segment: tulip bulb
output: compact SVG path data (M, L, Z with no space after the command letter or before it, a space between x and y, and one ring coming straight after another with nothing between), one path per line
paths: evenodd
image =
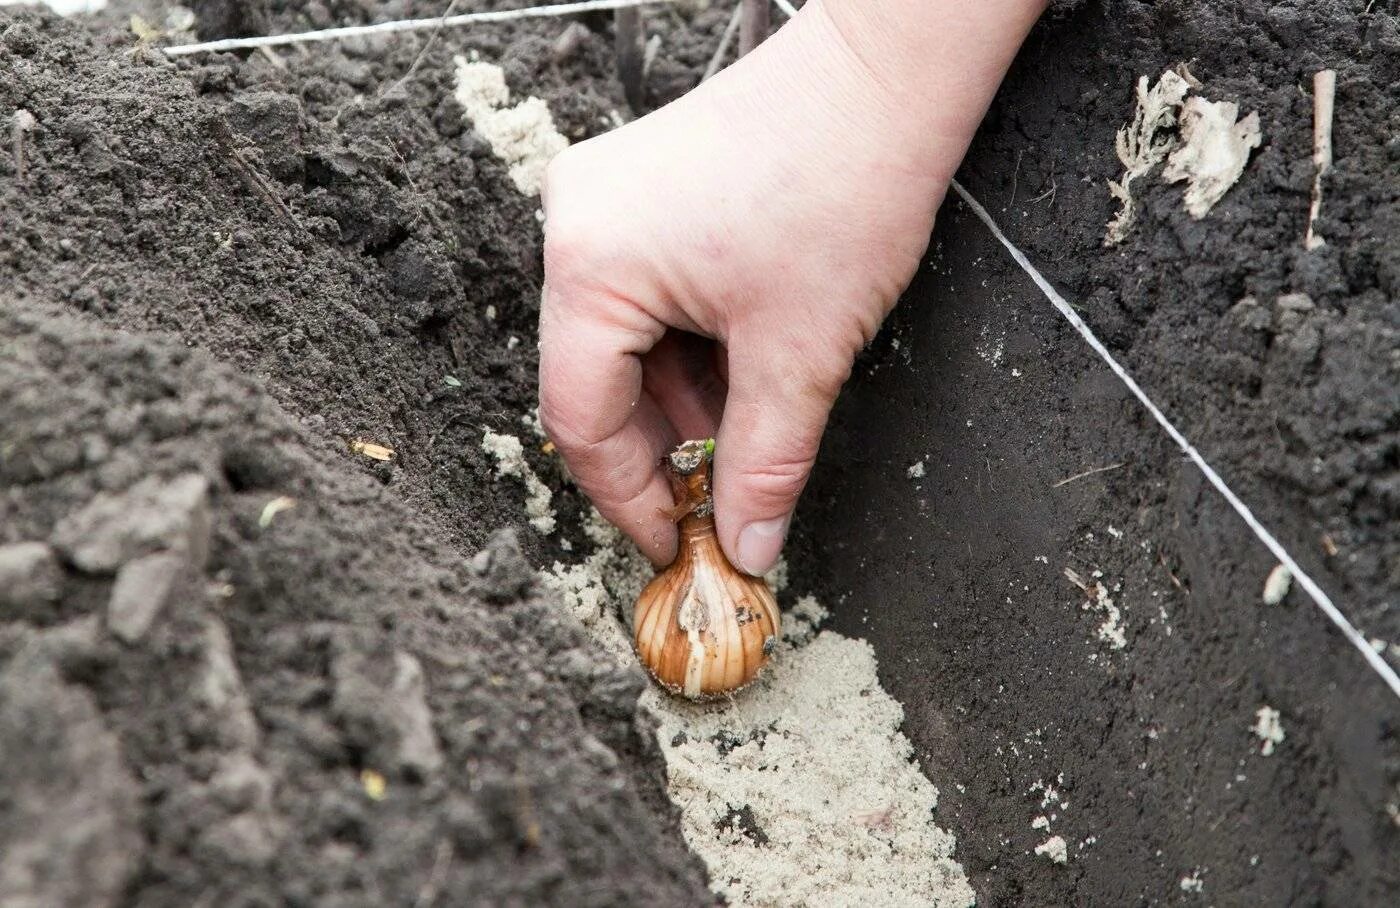
M708 699L735 692L753 681L773 651L780 625L776 599L765 581L737 570L726 558L716 538L710 482L713 440L685 442L664 460L678 503L668 515L679 522L680 543L677 558L650 581L637 600L634 612L634 637L639 657L659 683L673 693L692 699Z

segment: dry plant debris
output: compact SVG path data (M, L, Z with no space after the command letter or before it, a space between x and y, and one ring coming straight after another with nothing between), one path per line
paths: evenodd
M1314 102L1313 161L1315 168L1309 215L1304 244L1306 249L1312 250L1326 244L1324 240L1315 230L1315 223L1321 212L1323 178L1331 168L1333 153L1332 134L1335 102L1336 70L1324 69L1314 75Z
M1120 202L1120 210L1107 227L1104 244L1110 246L1123 242L1136 220L1137 207L1130 185L1166 158L1162 179L1169 183L1186 181L1185 206L1193 218L1202 219L1241 176L1250 154L1263 141L1257 111L1240 120L1238 103L1210 100L1188 94L1204 87L1182 63L1166 71L1150 88L1147 76L1140 77L1136 88L1137 102L1132 123L1117 131L1116 153L1125 170L1121 180L1108 182L1109 193Z
M12 118L11 136L12 142L12 153L14 161L17 183L22 186L25 184L24 150L25 136L39 124L32 113L25 109L21 108L14 111Z
M296 499L289 496L278 496L268 501L261 510L258 522L260 528L265 529L270 526L272 522L279 513L294 508L297 503Z
M351 451L377 461L386 462L392 460L396 453L393 449L383 445L358 439L349 442Z
M1116 153L1125 170L1122 179L1108 182L1109 193L1121 203L1120 211L1109 224L1104 245L1115 245L1125 238L1136 218L1136 203L1131 193L1131 184L1163 160L1174 145L1174 138L1167 132L1176 125L1178 109L1192 86L1183 75L1168 69L1150 89L1148 76L1141 76L1136 86L1137 103L1132 123L1120 129L1116 136Z
M1213 102L1197 96L1186 99L1180 115L1181 146L1172 153L1162 174L1164 181L1171 183L1186 181L1185 206L1193 218L1202 219L1242 174L1252 150L1258 147L1262 140L1257 111L1239 120L1239 104L1227 101Z

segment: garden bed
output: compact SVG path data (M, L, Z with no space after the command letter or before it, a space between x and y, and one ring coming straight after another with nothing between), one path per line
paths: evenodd
M840 405L800 514L785 603L830 610L832 631L811 629L822 609L802 606L786 665L729 715L674 707L649 688L620 645L616 613L641 575L636 560L592 522L535 430L538 202L473 125L456 94L460 57L500 66L513 99L539 97L570 142L631 116L615 78L609 15L580 18L590 31L566 58L554 44L568 19L168 60L155 49L188 24L145 1L66 21L46 12L0 11L0 111L34 116L20 142L0 156L0 879L43 903L781 903L799 876L873 903L1382 902L1399 885L1400 739L1394 697L1299 589L1268 606L1261 600L1274 560L960 203L944 206L928 264L869 351ZM1393 10L1363 3L1083 3L1039 25L971 151L963 179L1391 664L1400 643L1400 32ZM1115 131L1132 113L1132 84L1183 61L1205 93L1259 111L1263 140L1238 183L1203 221L1182 210L1180 187L1142 182L1140 219L1124 244L1103 248ZM196 7L205 38L230 29L271 33L441 13L422 2L216 3ZM647 13L660 39L648 104L683 93L710 61L729 8L665 7ZM1311 76L1339 70L1335 161L1314 251L1302 248L1312 179ZM841 721L881 771L800 742L804 726ZM856 680L826 710L783 709L781 696L815 696L810 675L836 665ZM502 442L513 436L525 465L551 492L528 516L524 474L502 475ZM864 805L820 804L793 795L802 781L859 793ZM152 614L118 596L124 583L168 590ZM774 789L747 775L769 736Z

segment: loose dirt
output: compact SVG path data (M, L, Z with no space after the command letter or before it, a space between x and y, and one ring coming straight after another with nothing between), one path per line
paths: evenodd
M635 563L608 546L532 429L540 243L537 204L457 99L457 56L501 66L493 111L539 97L561 136L576 142L627 118L604 14L567 60L553 57L560 21L168 61L130 32L132 12L164 29L168 9L140 1L80 22L25 10L0 12L0 116L23 108L35 124L0 156L0 805L0 883L18 904L595 904L785 901L766 858L871 853L843 890L874 904L873 889L993 904L1212 902L1382 904L1400 885L1400 751L1393 700L1296 589L1271 606L1260 595L1274 562L956 201L945 205L926 268L862 362L837 411L792 550L793 592L818 594L832 620L733 712L673 707L627 659L616 606ZM961 176L1381 650L1400 641L1400 315L1400 182L1394 169L1400 24L1385 3L1064 3L1031 37ZM1100 245L1115 206L1104 185L1121 174L1112 133L1132 115L1132 85L1186 60L1210 98L1259 112L1263 142L1224 198L1200 221L1153 172L1134 182L1138 220L1119 248ZM296 30L442 12L418 0L283 2L197 3L198 34ZM676 8L649 16L663 43L649 77L652 104L681 94L708 62L729 10ZM1325 184L1320 250L1302 249L1311 184L1311 73L1339 70L1334 164ZM870 715L862 748L884 761L868 781L823 774L827 743L802 746L821 694L836 698L826 714ZM769 758L782 778L826 778L784 815L761 782ZM854 687L812 692L812 672L835 663ZM823 832L805 851L797 813ZM367 458L355 441L392 448L390 460Z

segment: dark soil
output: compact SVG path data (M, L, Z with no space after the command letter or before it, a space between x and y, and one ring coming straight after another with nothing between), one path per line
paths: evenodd
M23 139L23 179L12 154L0 155L0 301L0 603L0 902L7 904L600 904L709 902L700 862L683 847L650 731L635 720L643 672L609 668L541 592L514 536L491 536L521 516L519 490L493 481L480 441L485 426L516 432L534 400L533 342L541 242L534 212L448 97L451 50L437 45L405 87L390 91L423 42L364 43L299 55L287 69L263 55L168 63L121 27L93 28L22 10L0 16L0 109L26 108L39 124ZM617 100L604 38L590 39L565 71L550 70L543 33L488 31L453 43L507 60L512 79L572 92L554 113L575 137L605 126ZM392 446L394 461L381 464L351 451L352 439ZM131 588L165 590L153 615ZM297 505L268 517L267 503L285 495ZM547 543L526 536L534 561Z
M162 8L141 0L82 24L32 12L0 12L0 115L21 107L36 117L21 154L0 153L0 901L24 904L705 904L704 871L680 843L649 730L634 722L642 674L606 668L531 582L530 566L559 556L559 537L492 535L522 518L520 489L497 481L479 444L484 426L528 437L519 420L533 405L540 236L534 212L451 99L452 55L473 50L505 67L512 90L544 96L565 135L582 140L626 115L605 14L567 61L551 54L562 20L169 62L129 33L128 13L164 22ZM1258 596L1272 559L968 215L949 203L930 260L843 398L803 513L796 557L845 630L872 639L983 904L1264 903L1387 904L1400 886L1400 833L1386 809L1400 800L1400 731L1394 699L1299 591L1271 609ZM1365 632L1400 643L1400 274L1396 15L1384 2L1084 3L1041 24L964 167L964 179ZM1102 250L1115 128L1130 116L1132 82L1186 59L1214 97L1260 112L1265 141L1238 186L1200 223L1179 209L1180 190L1145 180L1142 220L1123 248ZM442 6L409 0L199 4L205 37L432 15ZM710 57L728 11L652 13L663 46L649 80L651 104L686 91ZM1340 69L1336 167L1327 185L1322 251L1301 251L1310 170L1311 72L1325 64ZM1129 645L1110 651L1064 566L1114 587ZM1248 728L1262 704L1281 710L1288 739L1266 759ZM1049 835L1029 825L1041 813L1071 845L1063 868L1029 852ZM135 584L169 591L151 615L122 593ZM389 464L350 451L357 438L393 447ZM1314 308L1276 317L1278 296L1302 292ZM1058 487L1066 476L1117 462L1124 467ZM1041 780L1069 801L1042 807ZM1205 882L1199 897L1178 888L1194 872ZM924 458L929 474L916 484L904 470ZM280 495L297 505L263 519Z
M841 600L836 627L874 642L888 689L907 706L907 731L930 765L946 772L941 805L984 904L1393 904L1400 887L1400 709L1384 684L1299 589L1273 608L1260 595L1274 560L958 201L945 206L927 271L917 279L841 403L802 516L831 596ZM963 168L963 180L1367 636L1400 640L1400 240L1400 170L1396 169L1400 25L1386 4L1347 3L1092 3L1042 24L1024 51ZM1103 184L1120 173L1112 134L1131 115L1133 82L1186 60L1208 95L1259 111L1265 139L1239 183L1203 222L1188 218L1179 189L1145 179L1142 219L1123 247L1103 249L1103 231L1115 208ZM1311 180L1311 74L1326 65L1339 69L1336 166L1326 185L1321 251L1302 249ZM1127 631L1127 648L1116 652L1094 636L1103 617L1061 573L1066 566L1109 585ZM1268 758L1249 729L1261 705L1280 709L1287 740ZM1070 843L1070 862L1062 868L1031 852L1053 832ZM1053 784L1070 806L1044 805L1036 781ZM1123 467L1057 487L1068 476L1116 463ZM929 476L917 485L904 469L925 457ZM1196 872L1205 885L1199 897L1178 887ZM1299 292L1312 302L1292 309L1278 297ZM1037 815L1053 817L1049 832L1030 828ZM984 359L1003 344L999 368Z

